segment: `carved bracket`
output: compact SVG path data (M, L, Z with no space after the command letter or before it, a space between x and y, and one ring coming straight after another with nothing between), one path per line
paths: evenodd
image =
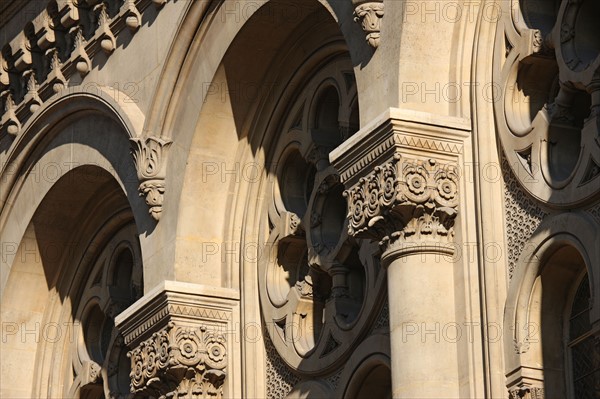
M168 150L172 142L168 140L164 140L160 138L150 137L146 138L135 138L131 139L132 145L132 155L135 161L137 171L137 175L140 182L139 190L141 196L145 196L146 204L150 207L149 212L156 221L159 221L161 216L165 189L166 167L166 159Z
M223 384L226 376L227 354L225 337L219 333L208 330L206 326L190 327L177 326L174 322L170 322L165 328L153 334L151 338L144 341L136 348L128 353L131 360L131 393L162 397L183 398L212 398L219 399L223 397Z
M370 46L376 48L379 46L380 38L381 20L384 14L384 5L382 0L377 1L353 0L353 5L355 6L354 15L354 21L361 24L361 26L366 35L366 39Z

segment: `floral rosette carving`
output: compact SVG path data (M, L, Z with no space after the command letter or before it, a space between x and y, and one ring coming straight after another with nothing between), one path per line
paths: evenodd
M130 376L132 389L138 389L142 387L146 378L144 375L144 369L145 371L144 362L145 364L144 358L142 355L143 351L139 349L131 352L130 353L131 362L132 366Z
M362 184L352 192L352 199L350 210L350 217L349 230L350 234L351 234L366 223L367 215L365 211L365 197L363 188ZM348 197L348 192L344 192L345 197Z
M226 338L221 334L208 330L203 326L198 328L177 326L172 321L167 327L153 334L151 338L143 342L128 354L131 360L132 371L130 375L132 393L161 397L184 398L182 397L215 398L222 398L222 387L226 374L227 359L226 354Z
M144 375L147 380L151 379L155 376L157 371L156 358L156 350L157 348L153 345L149 343L145 343L143 346L144 350L143 353L144 363L146 366L144 369Z
M225 367L227 362L226 354L225 339L222 335L211 332L208 332L205 336L205 342L207 354L206 364L211 368L217 369L221 369Z
M433 238L444 237L452 237L454 220L457 214L458 198L458 174L455 166L438 164L433 158L427 161L403 159L397 154L393 159L381 166L376 166L371 174L360 179L357 185L344 192L348 200L349 219L349 234L361 237L376 239L383 237L382 243L400 238L407 239L414 236L419 239L429 235ZM363 197L366 190L370 193L368 204L364 203Z
M202 354L200 353L201 343L200 338L193 329L178 329L175 338L177 345L174 351L175 355L174 357L177 362L187 366L193 366L201 362L202 358Z
M430 196L430 190L428 186L428 175L423 165L410 163L405 165L403 170L404 180L407 189L404 194L408 200L416 203L427 202Z

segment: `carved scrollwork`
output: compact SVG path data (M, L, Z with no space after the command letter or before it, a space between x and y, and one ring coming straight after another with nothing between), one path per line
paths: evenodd
M149 137L145 139L139 138L131 139L132 145L132 156L134 157L138 178L140 182L139 190L140 196L144 196L149 207L149 212L156 221L160 220L162 209L165 189L166 165L166 158L168 149L172 143L171 141L153 137Z
M227 354L225 337L219 333L208 330L205 326L195 327L178 326L172 321L166 327L156 332L148 339L144 341L137 347L128 353L131 360L131 392L137 394L150 395L155 397L186 398L223 398L223 384L226 376Z
M354 21L361 24L361 26L366 35L366 39L370 46L376 49L379 45L380 39L381 21L384 15L384 6L383 1L363 0L352 0L355 7L354 14Z
M425 161L404 159L397 153L392 160L374 168L373 172L359 180L358 184L343 192L348 199L349 219L349 234L354 236L382 240L382 244L401 238L405 240L438 239L442 238L446 240L452 239L454 220L458 211L458 175L456 167L452 165L442 165L432 159Z

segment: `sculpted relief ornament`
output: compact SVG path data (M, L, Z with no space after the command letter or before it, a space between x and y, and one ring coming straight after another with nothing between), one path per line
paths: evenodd
M449 128L438 128L434 135L431 127L418 123L402 120L401 112L391 110L378 128L368 134L361 134L361 140L353 145L336 149L331 156L333 163L340 172L341 180L346 188L343 195L347 198L349 223L348 232L351 236L379 241L383 253L382 258L385 264L389 256L424 251L452 255L454 251L454 225L459 206L459 179L458 158L462 152L461 131Z
M240 396L238 375L235 363L239 361L239 354L228 348L228 340L234 328L234 321L239 315L239 297L235 290L209 288L199 285L169 281L165 281L117 317L114 322L124 338L124 345L129 348L130 378L130 397L150 397L158 399L215 399Z
M380 39L381 21L384 15L384 3L380 0L353 0L353 4L355 8L354 13L354 21L361 24L361 27L366 35L366 39L370 46L376 49L379 45Z
M196 399L205 398L219 399L223 397L223 385L226 375L225 368L227 364L226 341L222 334L210 331L205 326L193 327L178 326L171 322L166 327L155 333L128 354L131 359L131 391L136 394L148 395L158 398L192 398Z
M146 138L137 138L131 139L132 145L132 155L135 161L137 176L140 182L139 188L140 196L144 196L146 203L149 207L149 212L156 221L160 220L161 215L165 189L166 167L166 159L168 150L172 143L171 141L153 137Z
M382 245L389 246L399 239L405 242L421 243L430 240L450 242L453 237L453 227L458 205L458 172L454 166L440 164L434 159L424 160L405 159L397 152L390 161L375 167L372 173L359 179L358 183L343 193L347 197L350 221L349 232L352 236L371 238L381 240Z
M1 43L0 66L0 98L3 114L0 120L0 134L7 134L13 137L17 136L25 124L41 105L66 87L73 76L79 75L82 79L91 71L93 61L97 54L103 53L108 57L116 50L118 35L127 30L134 34L141 26L143 13L153 4L157 10L161 9L168 0L85 0L63 0L61 1L47 1L47 7L30 21L25 21L24 28L14 39L7 43Z
M595 17L600 13L600 3L592 0L558 0L542 2L529 2L514 0L498 3L503 7L496 37L494 67L495 88L500 90L494 94L494 106L498 132L505 156L520 184L531 196L551 207L566 208L585 205L597 199L600 191L600 38Z
M518 388L515 388L509 391L510 395L510 399L544 399L544 388L536 387L522 387Z

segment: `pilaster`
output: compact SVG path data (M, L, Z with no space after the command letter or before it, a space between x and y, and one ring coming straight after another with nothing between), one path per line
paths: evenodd
M134 395L149 396L159 398L220 398L241 396L239 336L235 333L239 318L239 294L236 290L169 281L165 281L142 298L116 318L116 325L124 337L124 342L130 350L128 354L131 362L131 391Z

